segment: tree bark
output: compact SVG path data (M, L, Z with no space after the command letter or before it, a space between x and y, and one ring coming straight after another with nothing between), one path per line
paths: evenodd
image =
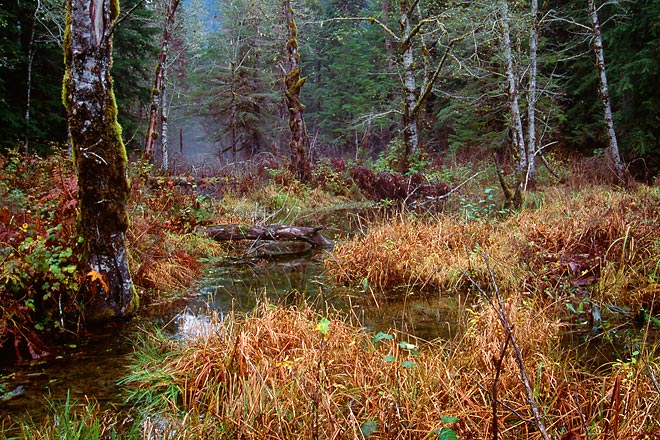
M167 71L164 70L163 80L162 99L160 109L161 131L161 169L168 172L170 167L169 158L169 151L168 120L169 108L167 82Z
M24 152L26 156L29 152L29 148L31 121L31 106L32 84L32 72L35 48L35 35L37 15L39 13L40 3L38 2L32 15L30 24L31 28L30 33L30 38L28 43L27 64L26 99L25 116L24 114L25 124Z
M509 110L509 128L511 132L514 146L515 153L518 162L516 170L516 186L512 202L515 208L522 206L522 193L524 189L525 176L527 172L528 164L518 96L519 90L519 86L515 76L512 50L510 38L509 13L508 4L507 0L500 1L500 8L502 31L502 41L504 54L506 65L506 75L508 88Z
M319 233L324 227L303 227L280 225L275 225L253 226L230 224L232 225L221 225L197 228L197 231L208 235L215 240L221 241L242 240L290 241L303 241L308 243L315 247L332 247L334 244Z
M163 97L164 88L166 85L166 72L168 60L170 42L171 40L175 22L175 16L180 0L169 0L167 7L160 52L153 85L149 117L149 121L147 129L144 157L148 162L153 163L154 157L155 142L158 137L158 129L160 116L162 116L163 111L160 107L164 106Z
M412 20L413 8L410 4L409 0L400 0L400 20L401 34L400 47L402 59L404 98L404 105L402 118L403 132L403 148L399 172L406 173L409 167L410 156L419 149L419 135L417 111L416 110L418 99L418 91L416 83L414 55L413 49L412 40L416 32L413 27Z
M528 96L528 111L527 115L528 119L527 148L526 152L527 158L527 169L525 183L525 188L534 181L536 170L536 158L537 150L536 139L535 116L537 93L537 51L539 31L538 30L538 0L531 0L531 7L530 42L530 51L529 55L530 61L529 77Z
M625 168L619 152L618 143L613 120L605 65L604 52L600 25L596 7L595 0L588 0L588 6L591 22L593 34L593 46L596 58L596 64L599 76L599 92L603 107L604 117L609 144L607 156L615 174L623 182L627 181Z
M112 58L112 24L119 12L118 0L67 0L67 23L64 47L65 72L63 98L66 107L74 159L78 177L79 219L79 232L84 240L84 259L86 267L86 320L91 321L103 321L113 318L130 316L137 305L137 298L128 267L125 237L128 221L126 203L130 193L127 175L127 156L117 119L117 110L110 73Z
M298 51L297 30L294 17L294 13L290 0L283 0L283 5L286 24L288 31L288 40L286 44L287 63L285 74L285 99L289 114L289 126L291 134L289 145L292 171L298 180L305 183L310 177L310 166L308 158L308 138L304 121L303 114L305 107L300 100L301 89L306 79L301 74L300 55Z

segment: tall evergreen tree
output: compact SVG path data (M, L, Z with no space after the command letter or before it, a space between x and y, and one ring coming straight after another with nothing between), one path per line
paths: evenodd
M9 146L29 142L31 151L46 151L51 141L62 142L66 139L64 112L61 106L60 92L62 68L60 41L57 36L59 23L53 22L52 11L45 7L57 7L51 2L40 2L32 0L9 0L0 4L0 128L5 135L0 141L0 146Z
M144 138L139 134L144 128L145 115L149 103L154 67L157 59L158 41L158 28L155 18L155 12L152 6L141 0L121 0L122 15L114 33L112 75L115 80L113 87L118 104L121 110L118 115L119 122L122 127L127 148L134 150L141 148Z
M394 68L395 54L390 58L388 52L393 46L381 29L366 22L327 21L336 17L369 16L383 13L380 6L363 2L329 2L318 3L307 9L310 23L300 20L299 26L303 31L304 44L300 48L303 55L303 66L308 75L309 86L305 90L307 120L310 131L319 134L320 139L332 145L340 151L355 152L356 148L381 148L389 142L391 128L397 125L398 121L394 114L400 109L400 100L397 93L398 77Z
M628 156L634 167L642 162L633 160L637 158L643 159L650 175L657 173L660 168L660 90L657 86L657 81L660 76L660 12L660 0L641 0L625 3L624 16L618 8L611 12L618 18L603 26L603 41L607 49L607 60L608 76L615 123L619 136L622 153Z
M207 38L197 56L190 77L191 94L190 98L194 103L193 114L197 116L210 116L212 123L208 126L209 137L223 145L221 154L230 153L234 159L238 153L248 157L261 151L268 150L279 141L283 129L278 117L278 106L282 99L276 88L277 57L281 49L276 36L282 27L277 21L278 16L273 12L279 10L279 2L267 0L225 0L220 4L222 25L216 33Z

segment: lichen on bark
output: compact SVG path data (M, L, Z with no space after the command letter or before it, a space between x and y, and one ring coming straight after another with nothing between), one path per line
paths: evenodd
M126 206L129 194L126 150L122 140L121 127L117 121L117 107L112 87L110 72L112 61L111 24L119 12L117 0L95 0L104 3L95 5L93 1L69 0L67 6L67 26L64 45L65 72L63 90L63 100L66 107L70 136L78 178L79 220L79 232L84 241L86 284L85 310L87 321L102 321L110 318L130 316L137 305L136 293L129 273L125 243L125 233L129 224ZM102 8L102 19L92 17L94 8Z

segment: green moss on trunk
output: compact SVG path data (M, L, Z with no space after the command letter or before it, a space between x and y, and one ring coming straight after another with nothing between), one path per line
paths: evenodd
M63 98L67 110L70 135L78 179L79 217L79 232L84 242L87 281L84 285L87 321L105 321L112 318L130 316L137 306L136 294L128 268L125 244L125 233L129 224L126 205L130 190L127 175L127 154L122 139L122 131L117 119L117 108L110 75L112 48L109 24L116 18L119 8L116 0L103 0L103 20L92 21L91 3L80 0L69 0L67 7L67 30L64 44L65 70Z

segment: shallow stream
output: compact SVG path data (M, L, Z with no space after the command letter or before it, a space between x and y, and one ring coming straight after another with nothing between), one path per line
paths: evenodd
M273 304L299 304L306 301L322 311L330 307L350 312L367 330L374 331L396 329L427 339L450 336L456 329L457 311L463 309L459 299L429 298L415 302L411 296L405 303L390 303L376 300L364 292L330 287L323 273L324 251L309 250L302 252L298 248L280 244L269 244L244 257L209 262L207 273L191 299L166 306L155 306L144 316L126 323L116 323L100 332L93 332L66 346L58 356L41 361L6 365L0 364L0 396L17 389L19 396L6 400L0 400L0 434L17 418L31 417L37 421L48 412L48 402L63 402L69 397L72 402L83 403L89 398L97 401L102 409L127 410L126 395L116 382L125 375L130 353L134 350L135 335L143 328L155 325L164 326L175 338L200 327L212 312L251 311L257 303L266 299ZM357 230L356 224L335 225L325 236L336 237L338 230ZM345 222L360 218L346 214L340 218Z

